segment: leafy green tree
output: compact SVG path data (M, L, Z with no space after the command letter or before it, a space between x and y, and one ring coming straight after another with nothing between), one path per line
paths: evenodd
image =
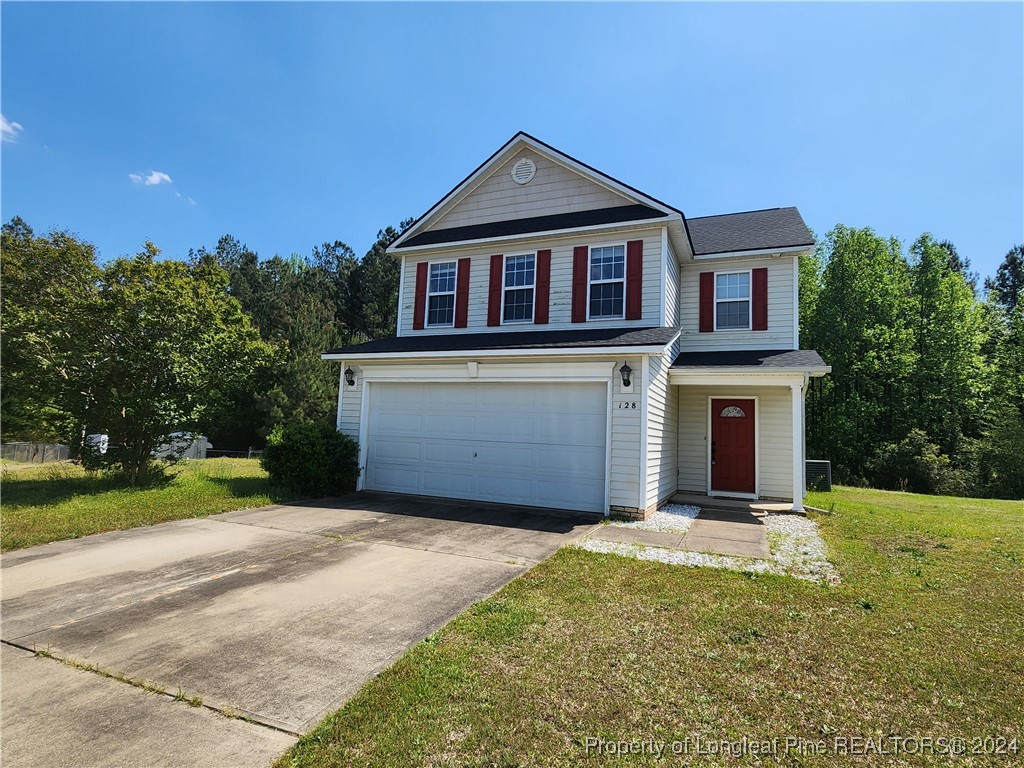
M393 242L415 221L410 218L402 221L397 229L390 226L378 232L377 239L360 262L354 276L356 288L353 295L351 328L354 340L368 340L394 336L396 332L400 270L400 259L386 252L387 247Z
M818 302L822 287L822 276L824 265L821 255L816 249L812 254L800 257L798 265L799 317L799 332L802 345L810 337L812 321L816 314Z
M863 479L867 462L880 442L896 443L910 430L911 375L916 363L909 270L897 239L881 237L869 228L856 229L838 225L827 234L819 249L825 261L821 288L813 318L809 323L806 345L819 350L833 369L832 375L816 381L809 394L809 455L832 459L838 481Z
M221 399L250 380L255 370L274 364L274 349L259 338L259 334L236 300L225 293L229 279L222 269L210 263L192 264L156 260L160 250L148 242L143 252L133 258L118 258L103 269L95 296L75 327L90 363L87 377L74 383L73 389L87 394L72 412L90 433L108 433L111 445L104 463L119 466L132 485L146 482L153 468L152 450L171 441L172 432L195 430Z
M912 265L911 272L914 297L914 320L917 362L914 372L914 424L939 446L941 453L954 456L961 450L964 438L978 437L988 368L982 354L986 331L985 312L962 271L951 263L948 248L934 240L930 234L923 234L911 247Z
M14 217L2 230L0 277L2 284L2 306L0 310L0 347L2 351L3 396L0 400L0 421L5 439L23 439L43 441L70 439L75 426L70 414L71 402L85 397L70 384L88 375L81 368L87 363L76 324L95 292L99 274L93 246L66 232L54 230L44 236L36 236L30 226L20 217Z
M1007 254L997 271L995 278L986 280L986 289L996 301L1008 310L1014 309L1017 305L1024 287L1024 245L1014 245Z

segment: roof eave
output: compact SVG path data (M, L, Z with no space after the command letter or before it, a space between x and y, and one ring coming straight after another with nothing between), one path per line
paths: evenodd
M349 362L400 360L435 360L439 359L462 360L472 360L485 357L490 358L502 357L507 358L528 357L601 356L620 357L624 355L664 355L672 342L665 345L651 345L587 347L561 347L509 349L463 350L363 353L326 352L321 354L321 360L342 360Z
M513 243L531 239L548 238L574 235L585 232L629 231L654 227L669 226L670 232L681 231L681 222L682 218L680 214L671 214L655 218L578 227L567 229L550 230L492 237L406 247L396 249L394 244L388 247L387 252L395 255L424 253L434 251L448 251L453 249L474 247L480 245L490 245L508 242ZM676 222L680 226L672 227L672 222Z

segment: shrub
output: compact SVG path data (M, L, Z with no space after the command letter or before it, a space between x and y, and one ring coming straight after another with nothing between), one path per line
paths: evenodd
M969 472L953 466L949 457L941 453L937 445L931 442L923 431L916 429L899 442L883 445L868 464L869 480L875 487L929 494L964 495L969 484Z
M277 425L268 436L266 446L261 458L261 464L268 473L272 482L304 496L317 497L342 494L354 490L358 471L358 443L324 422L298 422L286 425Z

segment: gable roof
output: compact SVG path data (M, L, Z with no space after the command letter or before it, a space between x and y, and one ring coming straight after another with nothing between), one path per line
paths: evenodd
M433 334L392 337L330 350L321 357L357 359L368 356L402 354L409 356L419 353L502 351L542 350L589 349L632 347L663 347L671 342L679 332L679 328L670 327L628 328L612 328L529 331L512 331L458 334Z
M784 368L795 368L816 370L823 369L831 370L816 350L730 350L726 351L685 351L680 353L670 367L675 369L704 368L754 368L761 369Z
M745 251L766 250L776 248L809 247L814 244L813 238L796 207L786 207L687 219L694 255L710 255Z
M593 225L593 223L571 223L571 216L553 222L549 220L557 217L531 217L513 222L493 222L494 225L504 225L505 229L512 227L519 231L504 231L502 227L496 227L497 234L475 234L472 227L457 227L433 230L428 238L421 238L427 228L487 179L493 171L516 153L526 147L600 185L618 193L633 204L600 210L632 209L634 215L644 208L653 212L650 218L671 219L681 223L685 220L681 211L626 184L560 151L527 133L520 131L501 147L420 217L389 247L389 251L407 248L514 234L522 234ZM613 218L597 223L612 224L621 221L637 221L642 219L636 218L617 219L613 217L623 215L621 211L617 214L603 214ZM679 232L686 250L690 250L689 242L681 225ZM553 225L552 229L539 228ZM586 211L593 216L596 211ZM471 230L467 238L465 230Z

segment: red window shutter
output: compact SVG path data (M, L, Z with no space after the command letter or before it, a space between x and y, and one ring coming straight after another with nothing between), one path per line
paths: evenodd
M467 257L459 259L457 265L456 296L454 323L454 327L459 328L467 327L468 320L470 267L471 259Z
M488 326L497 326L501 325L502 303L503 268L503 254L491 255L489 283L488 310Z
M714 272L701 272L699 278L699 332L713 332L714 328Z
M767 330L768 326L767 301L767 268L757 268L752 270L752 330Z
M547 324L549 320L550 267L551 263L551 250L539 250L536 255L535 274L535 299L534 324Z
M427 278L428 274L428 263L422 262L417 265L414 306L413 327L416 330L423 329L426 311Z
M585 322L587 318L587 289L588 283L587 276L589 268L589 246L575 246L573 253L572 302L571 319L573 323Z
M643 240L636 240L627 242L626 253L626 289L625 293L626 299L625 320L637 320L642 318L643 246Z

